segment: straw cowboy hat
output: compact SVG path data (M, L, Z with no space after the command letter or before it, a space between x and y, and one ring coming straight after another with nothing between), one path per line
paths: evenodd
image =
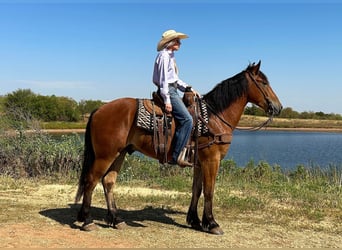
M177 32L174 30L167 30L162 34L162 38L159 42L157 46L157 51L159 51L163 49L166 43L167 43L173 40L174 39L184 39L189 37L187 35L183 33Z

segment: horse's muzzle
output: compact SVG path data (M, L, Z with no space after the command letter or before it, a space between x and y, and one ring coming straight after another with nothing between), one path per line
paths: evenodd
M275 104L271 102L268 103L268 107L267 114L270 116L276 116L280 114L282 109L283 109L282 105L279 103L280 104Z

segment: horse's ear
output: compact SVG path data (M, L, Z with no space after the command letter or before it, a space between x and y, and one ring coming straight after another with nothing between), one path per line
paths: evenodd
M260 67L261 63L261 60L259 60L258 64L253 67L252 70L253 74L255 75L259 74Z

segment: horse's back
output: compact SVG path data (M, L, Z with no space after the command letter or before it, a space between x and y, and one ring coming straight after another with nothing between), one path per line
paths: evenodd
M137 104L137 99L133 98L127 98L121 98L113 100L103 105L97 110L95 114L94 113L94 119L96 119L95 117L105 117L106 119L115 118L119 118L116 116L120 116L120 118L124 118L123 116L135 115Z

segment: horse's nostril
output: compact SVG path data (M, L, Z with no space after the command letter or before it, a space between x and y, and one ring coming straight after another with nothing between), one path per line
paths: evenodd
M268 112L269 115L279 115L282 109L282 105L276 105L272 103L269 103Z

